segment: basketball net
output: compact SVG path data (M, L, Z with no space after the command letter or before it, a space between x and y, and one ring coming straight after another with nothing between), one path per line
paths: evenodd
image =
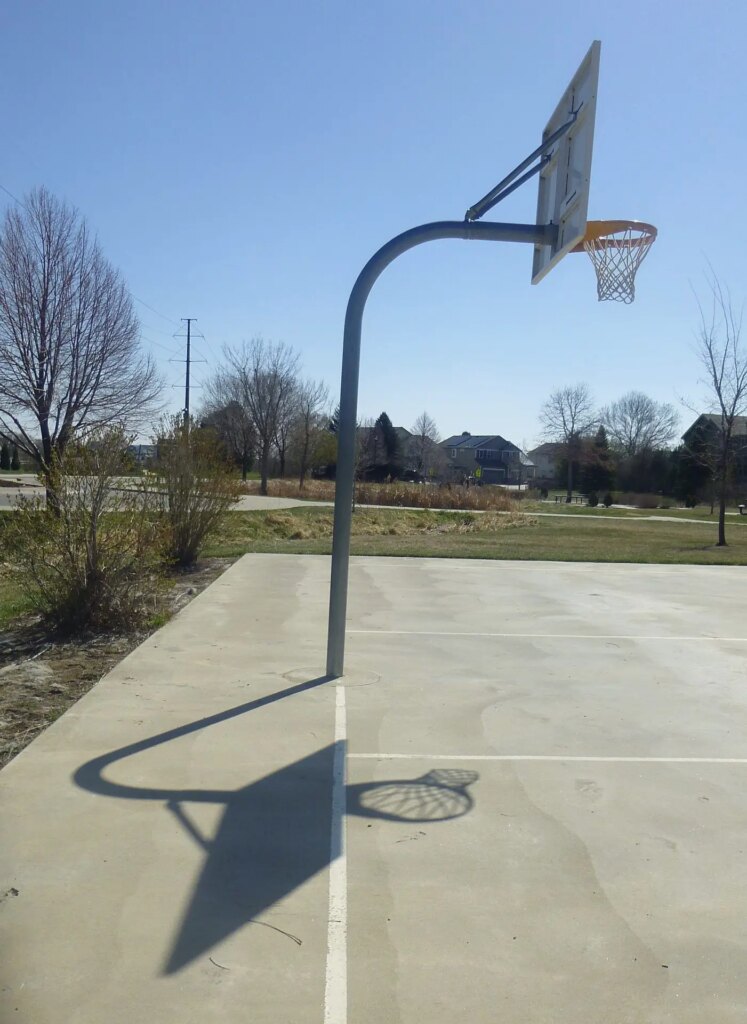
M590 221L587 225L587 233L583 242L573 251L586 251L592 262L597 278L598 301L611 300L632 303L635 297L635 276L657 235L657 230L652 225L629 221Z

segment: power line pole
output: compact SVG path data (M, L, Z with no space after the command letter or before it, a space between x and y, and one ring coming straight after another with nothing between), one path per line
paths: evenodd
M191 354L191 323L197 320L195 318L180 318L187 323L186 346L186 359L185 388L184 417L184 425L188 430L189 424L190 400L190 376Z

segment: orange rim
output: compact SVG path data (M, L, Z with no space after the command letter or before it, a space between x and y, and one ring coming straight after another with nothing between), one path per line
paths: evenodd
M588 221L584 239L573 248L571 252L584 252L586 244L595 243L594 247L600 249L612 246L619 248L636 248L644 244L649 245L656 239L658 232L656 227L645 222L629 220L607 220L603 221ZM622 239L611 237L617 234L631 229L640 233L637 237L633 238Z

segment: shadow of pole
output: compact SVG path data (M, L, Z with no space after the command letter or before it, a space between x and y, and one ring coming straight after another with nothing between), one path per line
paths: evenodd
M332 791L333 767L337 744L333 743L237 790L183 789L129 786L104 779L103 771L116 762L325 683L330 677L319 677L115 750L87 762L73 774L76 784L87 791L113 798L161 801L195 843L205 852L206 858L185 909L162 973L172 975L252 920L328 866L342 847L341 836L332 836ZM346 786L346 814L395 822L443 822L470 812L474 802L466 788L479 778L476 772L436 769L416 778ZM213 838L203 835L184 809L184 803L224 803L225 809Z

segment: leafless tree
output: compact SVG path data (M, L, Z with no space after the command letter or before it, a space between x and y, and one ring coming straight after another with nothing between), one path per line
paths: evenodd
M705 437L700 452L693 453L711 467L719 505L718 546L726 546L725 515L729 477L736 455L733 439L736 418L747 413L747 355L741 341L743 311L736 309L728 291L712 273L708 281L711 295L708 309L698 300L700 319L697 338L698 353L706 375L702 381L707 390L707 402L714 411L714 415L707 417L711 438Z
M412 438L411 443L417 472L425 477L430 476L440 463L442 452L439 446L440 438L436 424L427 411L423 411L418 417L412 427Z
M329 416L324 416L324 410L328 402L328 390L325 382L309 380L299 384L296 393L296 417L293 430L294 440L298 456L299 488L303 489L307 473L314 460L315 453L321 439L325 440L330 436L326 425L329 421Z
M287 455L299 414L299 394L300 382L295 378L292 386L286 390L279 404L274 435L274 444L277 455L278 465L278 474L281 479L285 477Z
M665 403L658 403L642 392L631 391L601 411L600 415L612 447L628 456L633 456L642 451L650 451L667 447L675 436L679 420L678 414L672 405Z
M208 398L198 418L202 427L212 429L223 446L228 457L241 468L242 480L246 480L250 468L256 445L256 437L252 421L241 403L231 391L222 395L216 387L218 382L215 378L206 385L208 392Z
M572 501L574 461L580 456L583 437L589 434L599 421L590 390L584 382L575 385L563 387L552 393L543 405L540 414L544 437L548 440L561 443L564 447L568 466L567 475L567 502Z
M299 362L298 355L287 344L267 342L260 337L237 348L225 347L223 353L225 364L217 374L215 386L234 394L250 418L254 427L259 463L261 493L266 496L270 462L278 433L278 424L282 409L297 385Z
M61 458L70 440L111 425L136 426L152 409L162 385L152 361L139 353L139 327L130 295L118 271L106 259L79 212L41 188L30 193L21 209L9 208L0 233L0 437L13 443L34 460L45 478L53 501L54 462Z

